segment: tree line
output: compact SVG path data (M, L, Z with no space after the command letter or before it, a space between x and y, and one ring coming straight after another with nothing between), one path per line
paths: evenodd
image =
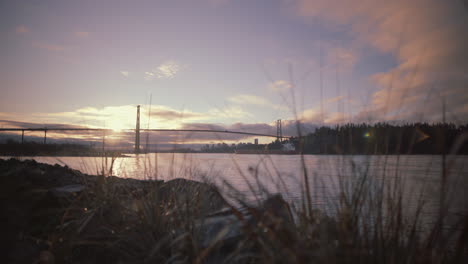
M366 124L367 123L355 124L350 123L333 127L319 127L314 132L300 138L296 137L291 140L299 150L306 154L414 154L468 154L468 125L459 125L444 123L437 123L433 124L423 123L410 123L398 125L394 125L386 123Z

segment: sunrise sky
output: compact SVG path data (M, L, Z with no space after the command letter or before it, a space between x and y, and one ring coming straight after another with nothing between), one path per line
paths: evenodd
M283 119L284 134L294 135L293 121L297 117L308 130L318 125L349 122L404 121L442 122L442 103L445 99L447 121L465 124L468 120L468 7L462 0L341 0L82 0L78 1L52 0L5 0L0 2L0 127L51 127L58 124L118 129L135 128L136 105L142 105L142 127L147 127L150 96L152 100L151 128L220 128L270 134L276 134L275 120ZM208 142L217 138L204 136L193 141Z

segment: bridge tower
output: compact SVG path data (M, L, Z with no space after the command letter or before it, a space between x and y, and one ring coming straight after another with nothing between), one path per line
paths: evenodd
M136 154L140 153L140 105L138 105L137 108L137 115L135 135L135 152Z
M276 121L277 129L277 140L281 142L283 137L282 136L282 128L281 119L279 119Z

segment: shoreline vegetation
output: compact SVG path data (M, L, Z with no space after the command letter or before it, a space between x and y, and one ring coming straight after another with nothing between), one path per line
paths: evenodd
M445 154L462 155L468 155L468 143L461 144L456 140L468 136L468 125L460 125L441 123L432 124L424 123L411 123L400 125L394 125L386 123L367 124L363 123L360 124L348 124L331 127L321 126L313 132L301 137L294 137L281 142L277 140L269 144L259 145L249 144L226 145L228 144L207 145L202 148L201 152L212 153L266 154L311 154L318 155L322 154L329 155L422 155L426 154L437 155ZM290 144L294 146L295 152L284 150L284 144Z
M174 148L169 150L148 151L144 150L140 153L225 153L248 154L311 154L318 155L322 154L329 155L440 155L444 154L459 155L468 155L468 144L464 143L460 144L457 140L468 137L468 125L459 125L443 123L430 124L426 123L413 123L398 125L385 123L363 124L352 124L338 125L334 127L319 127L313 132L301 137L293 137L286 140L277 140L267 144L238 143L229 145L225 143L203 145L200 150L183 147ZM106 157L126 157L125 153L132 153L132 150L105 150L95 145L88 145L76 143L59 143L45 144L34 142L21 143L11 139L4 143L0 143L0 156L73 156Z
M279 194L266 194L266 199L257 201L254 205L245 203L242 196L236 196L237 201L241 206L234 206L225 199L217 187L209 183L180 179L165 181L155 179L141 180L114 177L104 171L99 175L88 175L66 167L38 163L33 160L0 159L0 204L3 211L1 231L7 243L3 246L7 263L240 263L465 263L468 259L468 210L461 212L460 221L448 228L444 223L446 213L443 209L433 225L422 228L420 210L408 218L403 215L404 204L399 183L379 187L380 191L370 188L368 175L359 176L351 189L343 192L333 214L327 214L313 207L305 199L314 194L304 192L302 204L298 206L285 202Z

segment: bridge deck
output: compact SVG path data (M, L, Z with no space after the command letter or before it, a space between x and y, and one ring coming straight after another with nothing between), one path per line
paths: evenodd
M220 130L198 129L139 129L141 133L143 131L154 132L196 132L209 133L207 132L216 133L222 133L235 134L256 136L267 137L272 137L276 138L279 136L275 135L258 133L244 132L240 131ZM7 132L8 131L12 132L17 131L17 132L22 131L20 132L29 131L45 131L43 132L52 131L95 131L110 132L115 131L111 129L93 128L0 128L0 132L1 131ZM132 132L137 129L125 129L120 131L128 132ZM281 138L288 138L286 135Z

